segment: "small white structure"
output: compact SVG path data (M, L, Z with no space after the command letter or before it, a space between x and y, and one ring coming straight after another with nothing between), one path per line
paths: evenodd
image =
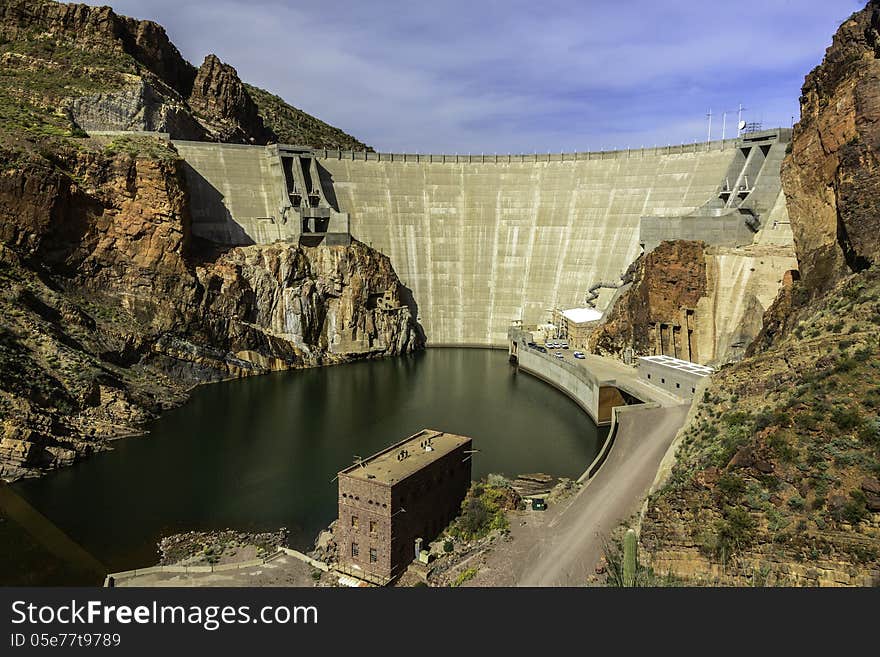
M640 378L679 397L686 398L692 398L700 381L714 372L713 368L695 363L663 355L642 357L638 358L638 366Z
M569 344L573 347L583 349L588 349L587 341L597 322L602 319L603 313L593 308L585 307L587 308L573 308L562 310L558 319L563 328L563 334L567 337Z
M603 313L593 308L570 308L562 311L562 314L565 319L575 324L581 324L601 320Z

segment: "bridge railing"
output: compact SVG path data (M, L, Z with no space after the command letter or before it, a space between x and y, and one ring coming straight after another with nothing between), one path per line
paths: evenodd
M569 162L614 159L634 159L682 154L691 154L725 150L736 147L739 139L727 139L707 142L662 146L649 148L559 153L506 154L433 154L411 153L386 153L366 151L353 151L326 149L316 149L312 152L319 158L342 160L411 163L442 163L491 164L553 162Z

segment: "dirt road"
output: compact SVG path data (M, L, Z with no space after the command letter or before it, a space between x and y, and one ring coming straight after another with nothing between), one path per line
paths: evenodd
M585 584L603 555L603 541L618 524L637 511L655 476L662 458L685 419L689 405L680 405L672 407L633 409L621 414L616 440L607 460L595 477L571 499L543 513L537 512L525 513L512 520L511 540L503 543L487 556L483 569L468 585L477 586L576 586Z

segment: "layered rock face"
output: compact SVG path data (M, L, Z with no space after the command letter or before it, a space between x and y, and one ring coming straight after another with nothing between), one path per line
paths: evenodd
M634 280L631 286L615 304L607 320L590 338L589 347L594 353L620 355L629 347L637 356L668 352L672 355L691 360L689 332L694 329L689 324L688 313L692 314L698 300L706 294L707 282L705 256L705 245L701 242L676 241L663 243L651 252L642 255L634 266Z
M7 480L37 474L106 447L108 438L135 433L162 409L183 402L186 390L195 383L289 368L323 365L413 351L424 344L424 336L403 299L403 288L386 257L360 243L309 248L283 243L232 249L218 254L192 241L181 164L169 144L160 158L100 149L59 152L59 167L35 158L0 174L0 275L4 282L0 300L0 349L2 433L0 437L0 475Z
M791 155L785 162L782 173L801 270L806 286L815 293L826 291L847 274L862 271L877 261L880 254L880 87L880 4L872 0L864 10L854 15L839 28L822 64L807 76L801 98L801 121L795 126Z
M632 267L632 284L624 290L604 322L589 336L588 347L595 353L621 358L628 354L633 356L666 355L715 366L743 358L746 347L761 332L763 312L771 305L788 271L795 269L797 264L790 247L757 244L746 247L707 247L701 242L676 241L662 243L648 254L640 257Z

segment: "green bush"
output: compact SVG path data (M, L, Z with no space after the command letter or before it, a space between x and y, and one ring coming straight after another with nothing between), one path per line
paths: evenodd
M740 499L745 491L745 484L742 478L733 473L725 472L719 479L717 483L717 488L724 498L731 502L735 502Z
M847 431L863 425L863 420L861 415L857 410L844 407L836 407L832 412L831 419L840 430Z
M717 540L715 547L716 555L723 561L747 547L755 540L756 522L744 508L727 506L723 510L723 518L715 524Z
M451 585L451 587L458 587L465 582L473 578L477 575L478 571L476 568L468 568L459 574L456 578Z
M505 513L504 506L510 493L508 487L492 486L478 482L473 484L461 506L461 512L459 516L449 529L451 535L460 537L465 540L475 540L485 536L494 530L507 530L509 526Z
M875 447L880 446L880 419L874 419L872 420L868 420L863 423L858 432L858 438L864 442Z

